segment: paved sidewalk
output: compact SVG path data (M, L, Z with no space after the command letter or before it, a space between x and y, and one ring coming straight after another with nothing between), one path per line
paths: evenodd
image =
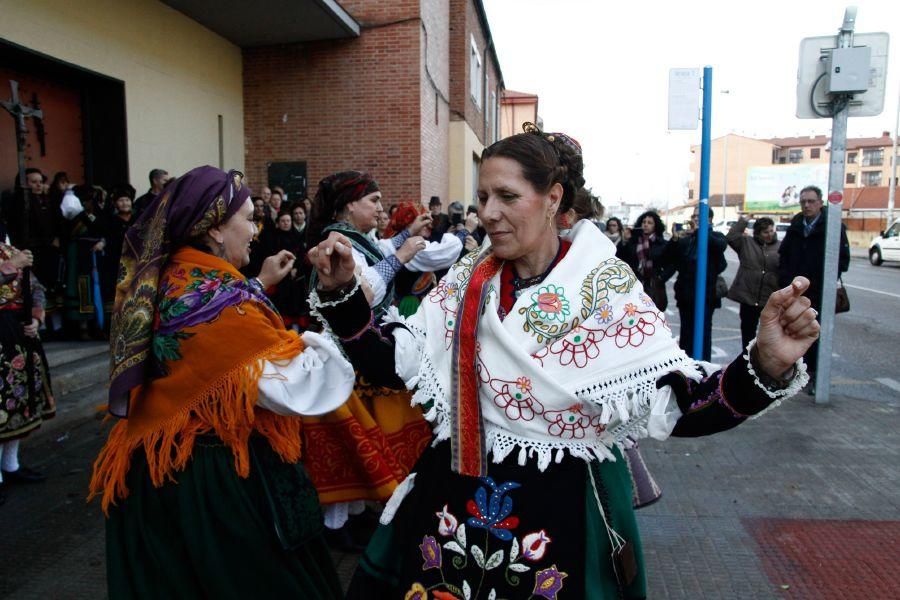
M834 395L831 406L815 406L807 395L799 396L759 419L713 437L642 443L641 448L665 495L659 502L638 512L648 569L650 598L759 599L898 598L894 585L900 566L900 433L897 428L900 398L873 397L867 400ZM0 555L7 557L0 572L0 597L43 600L50 598L105 598L103 526L98 505L83 503L91 464L105 436L100 421L84 416L28 438L23 447L23 459L51 476L44 485L10 488L8 504L0 508ZM333 555L346 584L355 566L356 555Z
M661 501L639 511L649 576L650 598L857 598L862 599L897 598L897 574L900 570L900 434L897 427L900 405L896 399L878 398L863 400L834 395L829 406L816 406L807 395L800 395L759 419L713 437L642 443L641 450L664 492Z

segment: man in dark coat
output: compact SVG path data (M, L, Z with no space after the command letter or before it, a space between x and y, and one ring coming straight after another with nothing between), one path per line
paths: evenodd
M820 312L822 304L822 287L825 280L824 269L827 211L823 209L822 191L817 186L807 186L801 191L799 199L802 212L794 216L779 249L779 286L786 287L797 276L803 276L810 280L810 285L805 294L810 300L814 309ZM850 260L850 249L845 226L841 223L841 233L838 272L831 276L837 278L838 274L848 271ZM813 383L817 365L818 351L818 340L810 348L804 357ZM814 385L809 389L814 395L815 391Z
M431 196L429 203L429 209L432 216L432 233L428 241L436 242L440 242L443 236L451 227L449 215L441 212L442 208L441 199L437 196Z
M697 258L697 235L699 220L699 213L696 207L691 219L693 225L691 232L669 241L662 256L663 269L662 276L664 281L668 279L677 271L678 276L674 286L675 297L680 317L680 327L679 346L689 354L693 356L694 334L695 287ZM713 210L709 209L709 227L704 334L702 359L707 361L711 360L711 335L713 311L721 306L721 301L716 294L716 281L719 274L725 271L727 264L725 253L727 243L724 235L712 230Z
M170 178L168 172L162 169L152 169L149 173L150 190L139 198L134 203L133 210L135 217L138 217L154 198L163 188Z

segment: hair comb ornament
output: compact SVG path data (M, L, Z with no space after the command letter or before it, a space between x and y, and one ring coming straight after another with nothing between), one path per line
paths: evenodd
M579 155L582 155L582 149L580 144L573 138L561 132L544 132L536 125L532 122L523 122L523 132L541 136L549 142L553 143L558 140L573 150Z

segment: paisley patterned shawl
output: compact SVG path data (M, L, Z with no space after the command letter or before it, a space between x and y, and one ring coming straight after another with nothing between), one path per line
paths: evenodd
M542 283L524 291L504 321L498 317L501 263L488 248L469 255L454 267L423 302L419 312L403 321L423 349L413 402L431 406L426 416L434 425L437 439L452 439L454 468L458 473L483 475L488 452L498 462L518 447L520 465L532 456L542 469L564 451L587 459L612 460L611 445L627 445L626 438L647 436L649 425L658 423L669 397L656 389L656 380L667 372L679 371L692 378L700 375L692 360L678 347L664 318L625 263L616 259L614 246L590 222L583 221L570 231L571 248Z
M243 175L237 171L226 172L210 166L196 168L168 184L126 232L119 269L111 328L111 355L109 409L114 416L128 417L130 391L151 379L165 375L161 365L151 353L155 309L159 295L159 279L172 251L204 233L212 227L225 223L249 197L251 191L241 183Z
M174 252L159 279L159 300L152 326L151 353L167 375L149 380L132 390L129 417L117 422L96 462L90 495L103 495L103 509L128 494L124 483L134 449L144 447L152 482L160 487L189 461L196 435L213 434L232 450L238 475L249 475L248 437L254 431L264 436L286 462L295 462L300 456L300 417L286 417L256 408L258 385L264 361L290 360L304 349L297 333L286 331L280 317L262 290L248 282L230 263L189 246Z

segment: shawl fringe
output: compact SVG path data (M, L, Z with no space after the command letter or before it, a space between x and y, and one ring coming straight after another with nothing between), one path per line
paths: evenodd
M247 478L250 472L248 440L253 431L263 435L282 460L288 463L296 463L301 457L301 418L278 415L265 410L256 410L258 383L263 371L263 363L291 359L301 351L300 338L295 336L290 341L269 347L245 364L228 371L188 402L182 410L149 432L137 434L129 430L129 421L121 420L113 427L107 442L95 462L88 501L100 495L103 512L108 516L110 506L116 506L116 501L127 498L129 492L126 482L133 452L141 446L144 450L152 483L156 488L175 480L174 473L183 470L191 457L197 435L213 433L233 452L235 469L240 477Z

